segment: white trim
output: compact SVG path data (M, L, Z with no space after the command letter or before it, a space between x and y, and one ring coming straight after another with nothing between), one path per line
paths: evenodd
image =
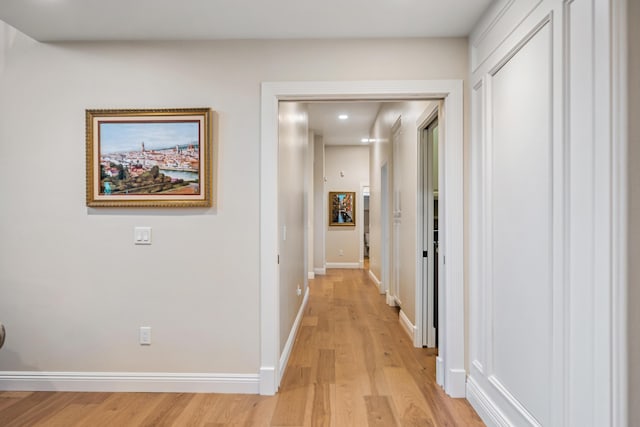
M364 217L364 192L365 188L369 188L369 184L367 181L366 183L360 182L360 190L358 199L357 214L358 221L357 222L358 226L359 242L359 268L364 268L364 232L365 228Z
M416 122L417 142L417 175L416 210L417 226L416 253L420 254L425 250L424 245L424 219L425 215L424 202L424 170L427 166L424 163L424 154L423 149L425 145L424 136L424 131L432 122L438 118L439 106L439 102L435 102L425 109ZM426 334L424 330L430 322L426 319L428 315L430 318L428 298L424 291L428 288L428 278L424 275L425 265L429 262L429 258L418 256L416 259L415 287L416 338L413 346L418 347L425 345L429 347L435 347L435 337L432 340L424 339ZM425 249L434 257L433 247ZM430 332L435 336L435 332L435 328L430 328ZM437 286L436 282L433 286Z
M444 381L447 386L451 391L450 395L460 397L465 397L466 393L466 387L467 373L465 369L446 369Z
M471 377L467 379L466 397L469 402L476 411L484 423L489 427L509 427L513 425L495 403L491 400L489 396L485 394Z
M441 386L444 386L444 362L443 357L439 356L437 357L436 358L436 383Z
M300 325L308 302L309 296L309 287L307 287L305 293L302 303L298 311L297 315L282 353L279 364L279 373L278 384L279 384L283 376L286 369L291 352L292 351L296 336Z
M390 288L390 271L391 257L390 253L391 219L389 215L391 208L391 194L389 170L390 166L389 162L384 162L380 169L380 179L381 183L380 192L380 222L381 234L380 253L381 257L380 262L381 284L380 293L385 294L389 292Z
M0 391L52 391L75 392L171 392L194 393L232 393L255 394L259 392L260 378L257 374L221 374L199 373L158 373L136 372L43 372L21 371L5 371L0 373Z
M386 290L385 293L386 304L392 307L393 307L397 306L395 297L392 295L391 295L389 290Z
M260 380L259 393L262 395L275 395L276 392L279 385L279 381L276 381L276 371L275 367L261 367L259 376Z
M278 101L274 87L262 84L261 109L262 114L261 127L260 166L260 334L260 361L261 365L260 394L265 395L274 395L279 387L279 375L277 371L280 355L280 326L278 248L278 207L274 200L278 200Z
M368 272L370 278L374 284L378 289L381 294L385 293L384 292L382 283L376 276L370 268Z
M311 280L315 279L315 272L313 271L309 271L308 274L308 279Z
M260 305L261 367L261 394L274 394L279 384L272 384L271 372L277 370L280 357L279 341L280 317L277 259L278 249L278 207L272 200L277 200L278 188L278 101L283 100L357 100L372 99L379 100L444 99L443 109L446 116L444 132L447 140L445 159L445 181L447 198L443 201L447 220L444 231L446 244L441 253L447 260L444 280L446 285L440 310L444 328L440 332L440 353L447 370L464 370L464 293L463 272L464 268L463 215L463 80L393 80L389 81L267 82L263 82L261 88L260 218ZM445 377L444 390L452 397L461 397L457 386L448 384ZM275 378L281 377L275 372Z
M523 420L527 422L527 425L535 427L542 427L540 423L536 419L527 409L498 379L495 375L488 376L488 381L494 389L498 391L500 397L506 401L511 409L516 411L517 415Z
M628 86L629 82L628 69L628 30L627 14L628 0L611 0L612 20L612 50L611 54L612 92L612 154L614 167L612 173L612 309L613 314L611 327L612 335L612 426L627 426L629 422L628 355L627 291L628 281L628 186L628 166L627 162L629 138L628 131L629 116L628 105Z
M315 275L326 275L326 267L322 267L324 268L314 268L314 271Z
M362 268L360 263L358 262L344 263L331 262L327 262L326 264L326 268L329 269L358 269Z
M403 329L407 334L410 338L412 342L414 342L416 337L416 326L413 324L411 322L403 310L400 310L399 317L399 321L403 328Z

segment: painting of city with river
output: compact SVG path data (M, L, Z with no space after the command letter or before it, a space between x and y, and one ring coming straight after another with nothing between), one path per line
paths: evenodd
M99 122L100 188L100 195L116 196L121 195L196 195L200 194L200 123L196 121L159 122L115 122Z

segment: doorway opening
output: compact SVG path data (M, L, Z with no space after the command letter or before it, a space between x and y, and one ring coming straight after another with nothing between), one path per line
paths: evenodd
M362 202L363 210L363 221L362 246L364 265L364 269L367 270L369 269L369 261L370 239L370 190L369 186L363 186L362 189L363 204Z
M420 167L421 188L419 188L419 197L421 208L421 225L422 257L422 272L420 285L422 292L421 328L420 346L433 348L438 346L439 301L440 279L439 232L439 221L440 217L439 206L440 158L439 141L438 108L430 112L426 112L427 118L421 127L419 151L421 160Z
M388 294L390 277L389 267L390 252L389 248L391 247L390 240L389 214L390 208L389 203L390 197L388 163L385 163L381 169L381 243L381 277L380 288L379 290L381 294Z
M278 101L353 100L381 100L386 101L416 99L429 100L440 99L443 113L448 120L440 123L440 135L446 135L447 144L443 146L440 188L446 191L447 197L439 200L440 210L446 213L447 222L439 225L439 234L446 236L446 245L440 245L440 253L447 261L445 270L440 272L440 281L447 284L443 288L446 295L439 298L446 303L441 304L439 318L447 320L440 323L439 355L436 364L436 378L447 394L453 397L464 397L466 390L466 372L464 364L464 304L463 281L464 260L463 239L463 84L461 80L413 80L409 81L281 82L262 83L260 179L261 185L260 210L260 337L261 341L260 392L267 395L276 393L287 361L280 345L281 321L278 255L278 207L273 201L278 199Z

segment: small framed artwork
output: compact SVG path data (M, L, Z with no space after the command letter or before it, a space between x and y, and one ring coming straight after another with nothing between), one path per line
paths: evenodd
M356 226L355 207L355 192L329 192L329 226Z
M86 110L86 165L87 207L211 207L214 203L213 197L212 166L216 161L212 157L215 152L212 128L212 111L207 108L187 109L121 110Z

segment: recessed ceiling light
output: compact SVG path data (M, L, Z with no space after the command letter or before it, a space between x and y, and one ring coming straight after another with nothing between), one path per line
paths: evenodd
M346 114L341 114L337 117L341 120L347 120L349 116Z
M366 143L375 142L375 139L366 138L362 138L361 141L362 143Z

